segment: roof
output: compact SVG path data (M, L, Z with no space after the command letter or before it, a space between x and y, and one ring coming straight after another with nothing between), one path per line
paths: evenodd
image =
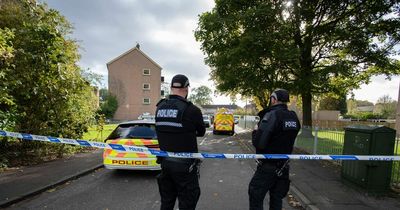
M244 106L245 110L247 107L247 109L251 109L256 108L256 104L251 103Z
M137 46L133 48L132 48L119 56L108 62L107 65L109 65L114 62L118 60L124 56L134 51L135 50L137 50L139 52L150 61L155 65L161 69L163 68L153 60L142 51Z
M202 105L200 106L204 109L217 109L221 108L232 109L236 109L240 107L236 105Z
M371 112L374 110L374 106L361 106L357 107L357 109L358 111Z

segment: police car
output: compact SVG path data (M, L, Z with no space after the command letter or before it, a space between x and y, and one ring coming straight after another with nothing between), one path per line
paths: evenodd
M105 141L106 143L127 145L134 146L146 147L159 150L159 146L155 129L155 120L137 120L122 123L118 125L114 131L109 135ZM118 151L110 149L105 149L103 153L103 163L106 169L117 169L140 170L161 170L160 165L156 163L156 156L152 155L137 153L130 153Z

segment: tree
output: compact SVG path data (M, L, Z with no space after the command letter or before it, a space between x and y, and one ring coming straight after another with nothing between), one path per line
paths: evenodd
M100 74L90 71L90 69L84 69L86 70L82 70L81 73L82 77L92 85L92 86L99 87L103 86L103 80L104 76Z
M166 82L162 82L161 85L161 97L164 98L170 94L170 83Z
M100 89L100 108L98 111L99 114L103 114L107 119L112 119L118 107L118 102L116 96L111 95L108 91L107 89Z
M331 95L324 96L319 102L319 109L322 110L339 110L341 114L345 114L347 111L346 97L344 96L341 97L330 94Z
M373 106L375 105L371 102L366 100L364 100L348 99L346 105L347 103L348 113L349 114L355 114L359 113L358 107Z
M397 107L397 101L393 100L389 95L383 95L383 96L379 98L375 106L375 108L374 112L378 113L384 118L395 119L396 115Z
M99 97L100 103L104 102L107 98L109 94L109 93L108 89L104 88L101 88L99 91Z
M347 105L347 97L345 96L341 96L343 97L340 97L338 106L339 110L342 115L346 114L348 112Z
M356 100L352 99L350 99L346 101L347 106L348 110L348 112L346 113L350 114L354 114L358 111L357 108L357 104Z
M356 0L335 1L327 0L316 1L296 0L292 1L282 0L273 1L219 0L211 11L201 14L199 21L199 25L195 32L196 39L201 42L202 49L207 55L205 61L211 68L211 77L216 82L218 91L238 93L247 96L256 96L266 107L269 93L277 87L287 88L292 94L300 94L302 102L303 124L308 126L312 124L311 112L313 95L319 95L325 93L333 93L342 95L368 81L372 75L383 74L389 76L400 73L399 63L390 57L394 53L394 46L399 43L399 30L400 23L398 13L400 8L398 1Z
M14 50L12 41L14 37L14 33L8 28L2 29L0 28L0 78L1 81L0 86L0 128L5 129L10 129L14 126L15 120L15 105L14 98L10 95L10 91L7 87L13 84L13 81L11 81L6 77L12 73L12 66L11 62L14 56Z
M327 97L323 97L319 102L319 109L322 110L338 110L339 108L339 100L336 98L332 96L325 96Z
M203 85L197 88L192 88L191 93L188 94L190 95L188 99L194 103L194 104L201 105L207 105L212 103L212 99L211 95L212 93L211 89L206 86Z
M0 0L0 33L6 34L6 44L13 47L12 56L7 60L8 64L1 63L1 77L7 78L7 82L0 85L6 87L7 92L0 94L0 100L1 114L12 110L16 112L14 130L22 132L55 136L62 136L72 138L79 138L88 127L95 111L95 99L89 83L82 76L82 71L77 64L80 57L78 53L78 46L75 40L69 39L72 28L68 21L57 11L49 8L44 4L31 0ZM7 106L11 101L13 106Z

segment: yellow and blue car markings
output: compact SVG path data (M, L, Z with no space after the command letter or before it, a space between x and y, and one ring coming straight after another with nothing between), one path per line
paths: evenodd
M160 165L156 163L156 155L137 153L127 152L123 152L110 149L105 149L103 153L103 163L106 168L115 169L147 169L151 170L151 169L155 170L160 169ZM141 146L148 147L154 149L159 149L158 144L158 140L138 139L117 139L115 140L107 140L106 143L115 144L127 145L132 146Z

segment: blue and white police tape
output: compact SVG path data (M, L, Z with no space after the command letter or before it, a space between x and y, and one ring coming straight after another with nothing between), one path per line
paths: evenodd
M36 135L21 133L11 132L0 130L0 136L17 138L32 141L39 141L55 143L66 144L107 149L111 149L123 152L130 152L148 154L164 157L189 158L196 158L203 159L207 158L224 159L289 159L312 160L358 160L381 161L400 161L400 156L387 156L365 155L315 155L293 154L236 154L214 153L179 153L162 151L145 147L116 144L112 144L83 140L79 140Z

